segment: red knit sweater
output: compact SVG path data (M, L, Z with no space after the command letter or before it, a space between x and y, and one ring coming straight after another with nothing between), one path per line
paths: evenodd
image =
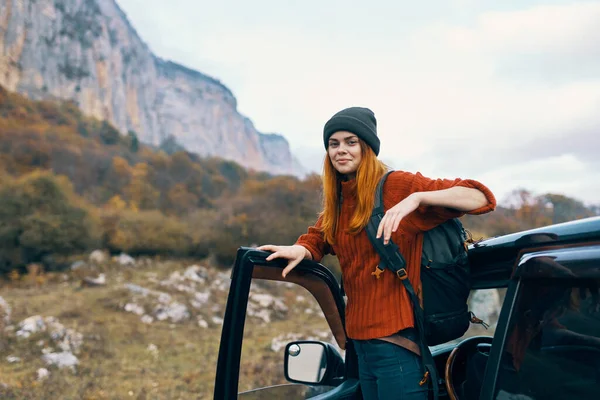
M339 219L335 245L331 246L325 242L319 228L320 220L295 242L309 250L314 260L318 262L328 253L337 255L341 267L345 290L347 295L346 320L347 336L353 339L367 339L380 338L414 326L414 321L410 300L400 280L387 269L377 280L371 273L379 263L379 257L370 242L364 229L356 235L347 234L349 222L356 206L356 192L355 181L342 182L343 200ZM407 271L411 282L419 294L421 288L420 281L420 265L423 237L422 232L433 228L446 220L464 215L464 213L446 208L422 206L402 220L397 231L392 234L392 240L397 244L407 263ZM396 171L389 175L384 186L384 209L387 210L412 193L445 189L455 186L461 186L479 189L484 193L488 201L488 205L469 212L471 214L482 214L492 211L496 205L496 201L491 191L485 185L473 180L428 179L419 173Z

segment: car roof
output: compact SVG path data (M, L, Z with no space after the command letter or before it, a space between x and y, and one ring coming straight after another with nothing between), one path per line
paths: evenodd
M469 246L469 257L471 265L472 284L474 289L506 287L519 260L524 254L546 248L561 248L581 245L600 241L600 216L581 219L523 231L491 238L479 242Z

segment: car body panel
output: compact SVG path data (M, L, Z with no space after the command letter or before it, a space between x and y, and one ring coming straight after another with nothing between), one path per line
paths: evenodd
M583 243L600 242L600 217L594 217L533 229L483 240L477 243L470 245L468 253L471 266L471 276L473 289L481 289L507 287L515 268L523 253L546 247L563 247Z

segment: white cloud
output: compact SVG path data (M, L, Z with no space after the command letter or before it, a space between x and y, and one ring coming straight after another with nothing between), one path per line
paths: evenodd
M600 191L600 170L592 169L572 154L565 154L560 156L528 161L521 163L509 164L489 172L485 173L477 178L485 182L492 182L490 189L496 193L498 202L502 200L512 191L521 187L532 191L536 194L553 193L565 193L578 194L574 197L588 203L597 202Z
M449 44L454 48L466 51L482 51L496 56L500 54L514 55L515 53L526 54L568 55L586 57L592 54L599 55L598 41L600 34L598 26L600 19L600 3L575 3L567 5L541 6L519 11L505 12L487 12L478 18L474 27L450 27L447 38Z

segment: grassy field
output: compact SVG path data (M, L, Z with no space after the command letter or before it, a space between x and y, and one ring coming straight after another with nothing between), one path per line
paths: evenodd
M12 309L9 324L3 322L0 314L0 399L212 399L222 320L230 284L229 271L220 270L198 260L176 261L153 259L137 259L135 266L122 266L114 259L100 264L87 263L76 270L17 277L0 281L0 295ZM264 282L253 283L244 335L239 384L239 391L286 383L283 373L283 344L292 340L309 339L332 341L327 325L314 299L304 288L287 283ZM36 315L55 318L65 327L82 335L82 346L75 354L80 363L73 369L46 365L42 357L46 351L60 352L59 345L49 330L36 333L27 338L17 337L21 321ZM184 305L188 313L180 322L169 318L160 321L156 311L162 304L159 298L166 296L166 303ZM83 284L85 277L94 277L105 274L106 285L91 287ZM473 324L464 337L478 334L493 335L493 327L487 331ZM131 292L132 284L147 291L145 296ZM50 376L40 380L37 371L47 367ZM144 309L136 314L134 308L125 307L132 304ZM142 320L151 316L153 320L150 324ZM188 274L193 267L198 273Z
M228 274L208 267L205 282L196 282L195 290L211 293L209 300L199 308L191 306L194 294L159 284L175 272L182 272L195 262L146 260L133 267L121 266L114 262L92 267L87 266L70 272L49 274L0 283L0 294L12 308L11 323L15 327L4 332L0 342L0 397L11 399L171 399L212 398L213 386L221 329L218 319L223 317L229 284ZM252 289L273 293L289 310L274 316L269 324L258 318L249 318L246 324L240 390L246 390L269 384L284 383L282 368L283 350L272 351L272 339L286 332L299 332L301 336L317 335L327 326L322 318L315 318L306 312L306 308L316 309L314 302L302 288L292 288L282 285ZM56 347L48 332L39 332L26 339L15 337L19 322L33 315L56 317L61 324L82 334L83 343L77 356L79 363L74 370L47 366L41 358L43 347ZM125 304L132 302L132 293L123 286L128 282L150 289L167 293L176 301L186 305L191 315L187 320L177 323L168 320L143 323L139 315L124 310ZM83 287L82 277L106 274L107 285L98 287ZM152 297L137 297L136 303L151 309ZM37 370L45 367L51 372L46 380L39 380ZM11 356L19 357L20 361L11 363L6 359ZM204 327L199 325L199 319L205 320Z

